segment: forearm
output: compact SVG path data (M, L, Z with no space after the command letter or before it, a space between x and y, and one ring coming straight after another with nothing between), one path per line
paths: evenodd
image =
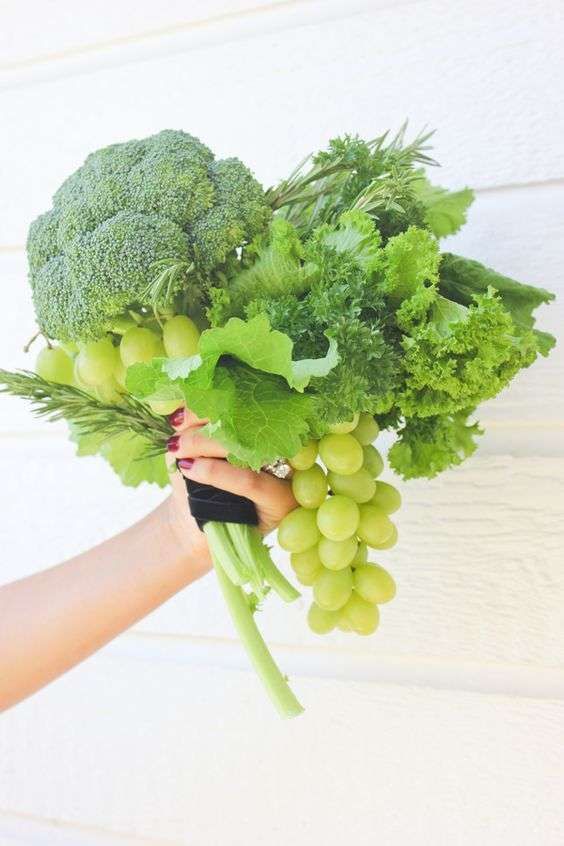
M210 568L209 559L204 545L188 547L176 540L170 513L170 499L138 523L118 535L62 564L0 588L0 711L34 692L81 661L150 612Z

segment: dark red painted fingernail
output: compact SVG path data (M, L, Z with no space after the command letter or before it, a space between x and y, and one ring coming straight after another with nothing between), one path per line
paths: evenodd
M184 458L177 461L177 466L182 469L188 470L191 469L194 463L194 459L190 458Z
M168 416L168 420L171 426L174 428L181 426L184 420L185 411L184 407L180 407L177 409Z
M167 450L171 452L176 452L179 448L180 435L175 435L170 437L167 441Z

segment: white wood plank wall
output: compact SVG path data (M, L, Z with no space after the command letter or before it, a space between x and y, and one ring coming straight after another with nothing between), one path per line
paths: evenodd
M211 577L178 597L91 660L0 719L0 844L159 844L280 846L305 844L411 846L560 846L564 841L564 574L563 535L564 467L563 345L531 370L481 413L488 432L475 459L437 480L405 484L400 545L386 557L399 583L399 597L384 612L380 634L357 643L338 633L320 642L304 627L305 602L289 609L272 602L261 624L308 711L292 724L278 722L247 666ZM371 136L410 117L413 129L435 125L441 184L478 188L468 227L449 245L508 273L558 292L559 300L542 314L543 326L559 335L564 313L564 109L562 100L564 7L560 0L481 0L398 2L387 0L209 0L78 4L65 0L2 0L0 9L0 366L27 365L21 346L33 330L23 247L28 223L46 207L58 183L95 147L170 127L188 129L219 153L240 155L266 184L279 178L308 151L347 131ZM161 499L159 490L122 490L99 459L75 459L60 427L38 425L19 402L0 400L1 582L33 572L116 532Z

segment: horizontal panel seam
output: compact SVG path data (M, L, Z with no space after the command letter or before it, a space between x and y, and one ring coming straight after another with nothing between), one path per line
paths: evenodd
M564 700L564 668L557 666L481 663L460 660L428 659L417 656L404 657L365 655L338 646L326 648L270 642L269 646L283 669L290 677L325 678L335 680L461 691L525 698ZM143 661L154 660L232 670L251 670L240 644L235 640L202 636L144 632L129 632L107 647L106 654Z
M143 44L153 39L167 37L238 20L257 16L264 13L292 8L316 2L316 0L276 0L265 6L252 6L232 12L225 12L198 20L182 22L141 32L131 36L118 36L101 41L83 45L78 47L71 47L59 52L42 54L25 59L8 62L0 63L0 73L17 71L64 60L85 57L97 52L117 47Z

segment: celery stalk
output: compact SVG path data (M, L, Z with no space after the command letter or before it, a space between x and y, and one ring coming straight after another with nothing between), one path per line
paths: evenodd
M233 583L224 570L214 548L217 535L207 528L213 524L207 523L203 529L207 536L218 581L236 629L254 667L275 706L282 717L293 717L299 715L303 709L278 668L259 631L254 619L245 594L241 588Z

